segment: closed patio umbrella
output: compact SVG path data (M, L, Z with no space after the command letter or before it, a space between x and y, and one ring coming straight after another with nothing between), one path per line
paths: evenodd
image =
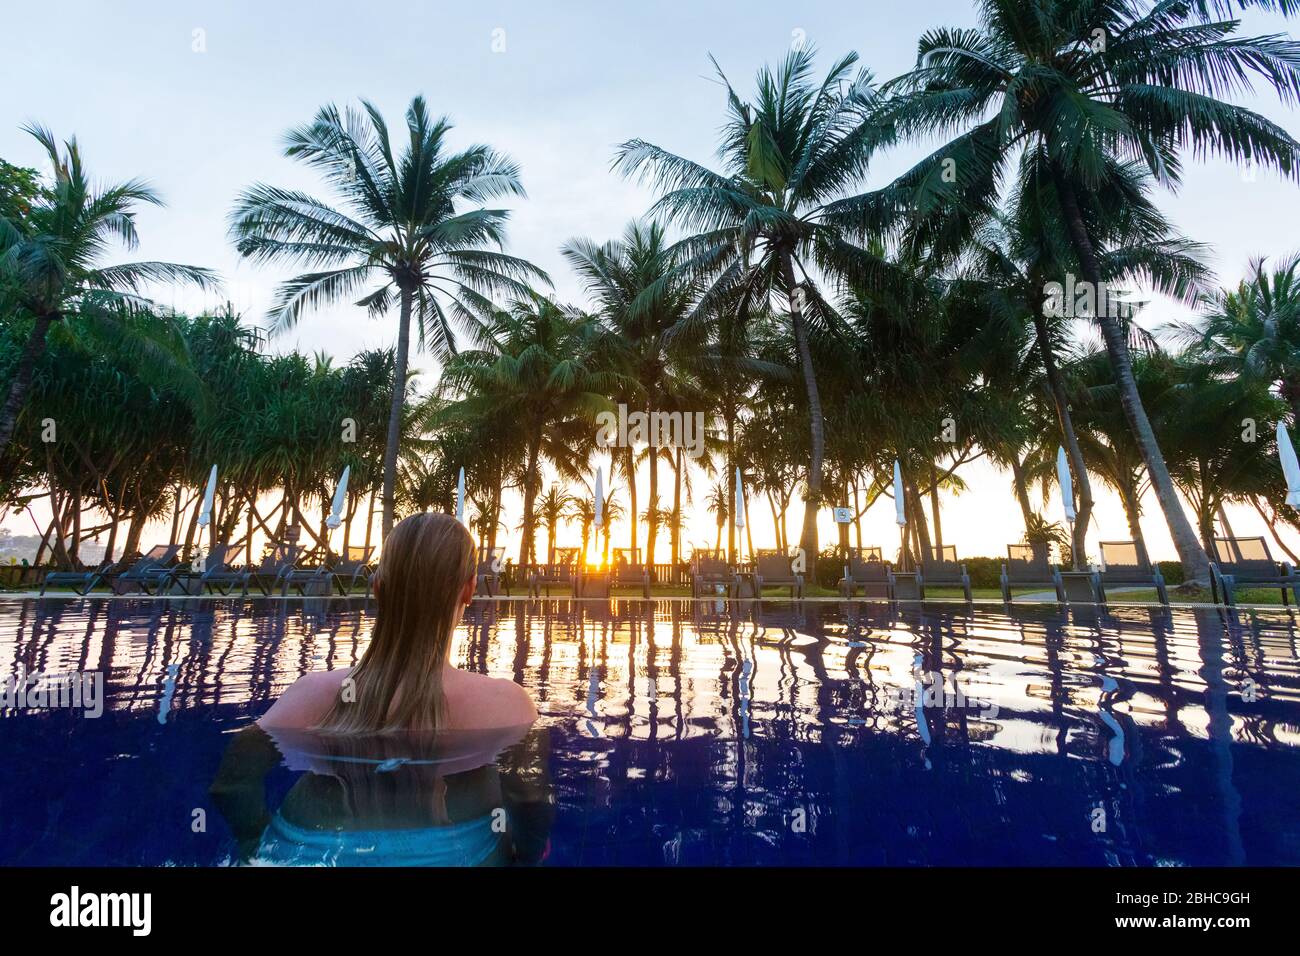
M1065 450L1062 446L1058 446L1056 467L1063 511L1066 521L1072 525L1076 518L1073 493L1072 479Z
M211 470L197 524L201 527L206 527L210 524L215 495L217 479L217 465L213 464Z
M326 521L327 528L336 529L341 525L350 473L350 465L345 467L335 491L332 502L331 512Z
M1295 508L1300 508L1300 463L1284 423L1278 422L1276 433L1279 457L1287 485L1287 503Z
M900 549L899 556L900 564L905 564L905 556L907 552L906 543L906 534L905 530L907 522L905 504L905 493L900 462L896 458L893 468L893 493L895 502L896 522L900 530Z
M594 527L599 530L603 524L603 469L598 467L596 472L594 490Z
M465 473L462 466L459 470L456 495L456 510L455 514L458 521L464 523L465 482Z

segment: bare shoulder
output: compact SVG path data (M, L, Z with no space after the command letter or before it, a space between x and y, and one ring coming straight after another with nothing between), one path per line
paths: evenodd
M492 727L519 726L532 723L538 716L533 700L526 690L512 680L456 670L446 673L445 687L454 725L466 729L478 729Z
M312 672L301 677L285 691L257 722L260 726L268 728L305 728L315 725L328 711L336 699L341 685L350 673L349 669Z

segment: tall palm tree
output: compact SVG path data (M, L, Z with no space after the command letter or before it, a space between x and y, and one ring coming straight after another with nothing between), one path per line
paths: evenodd
M651 211L696 233L680 244L690 268L712 277L714 286L702 299L697 314L707 318L714 300L739 290L738 308L745 313L774 301L788 309L808 402L810 453L801 546L811 555L817 554L817 515L821 502L825 437L821 398L809 342L810 331L829 327L835 316L810 276L810 268L832 278L850 278L863 284L880 282L886 272L877 256L843 240L841 230L823 221L827 202L859 184L874 149L891 138L888 131L870 121L877 96L867 70L852 71L858 57L851 53L834 63L820 85L812 81L814 51L809 47L791 52L778 68L758 71L756 100L744 102L718 68L728 99L728 115L718 152L725 166L720 173L639 139L626 142L618 150L615 166L630 176L648 177L664 193Z
M256 262L301 264L315 269L280 284L270 316L275 330L292 328L306 311L352 298L373 317L385 316L396 303L398 316L395 382L406 382L412 320L416 322L419 345L429 347L443 361L458 350L453 326L473 332L475 314L492 294L529 295L528 282L550 282L542 270L502 251L509 211L479 205L502 196L524 196L517 165L488 146L477 145L452 153L446 142L452 126L447 118L432 119L422 96L415 96L405 113L408 137L399 156L394 154L387 124L374 105L362 100L362 111L324 106L312 122L287 133L285 154L320 171L342 202L340 208L302 192L259 183L242 192L231 214L230 231L239 254ZM383 535L391 531L404 392L398 387L392 394L383 468Z
M924 213L953 200L974 218L991 213L1007 170L1019 155L1019 174L1050 184L1054 234L1093 291L1104 290L1102 230L1084 198L1109 178L1116 165L1137 159L1158 182L1174 187L1181 179L1182 151L1257 162L1294 177L1300 174L1300 144L1281 127L1220 97L1252 86L1252 78L1261 78L1287 102L1300 98L1300 45L1282 36L1236 38L1237 20L1213 20L1222 3L1161 2L1149 7L1129 0L982 0L977 29L931 29L920 40L917 67L891 87L899 94L888 115L902 133L957 135L898 180L883 196L840 204L831 217L843 227L879 228L872 214L907 207ZM1182 507L1133 376L1125 323L1119 315L1095 315L1116 376L1120 398L1189 581L1208 581L1208 560Z
M183 374L188 365L180 332L172 316L142 295L150 283L183 281L205 288L215 285L215 274L204 268L154 261L104 265L101 260L115 241L131 251L137 247L136 210L141 205L163 206L161 198L147 183L137 179L96 189L91 182L75 137L64 142L62 153L53 134L42 126L30 125L23 128L43 146L51 165L52 184L22 203L10 203L0 221L0 301L7 323L15 318L31 323L24 349L18 358L0 416L0 465L8 471L8 451L18 417L25 405L36 361L45 353L47 337L55 324L74 325L77 339L93 351L113 351L131 355L137 366L163 376Z

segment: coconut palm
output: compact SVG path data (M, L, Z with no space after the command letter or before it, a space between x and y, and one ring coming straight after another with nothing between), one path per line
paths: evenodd
M699 292L698 284L681 269L681 254L669 246L661 224L633 222L628 225L622 239L598 246L587 239L570 240L561 250L598 304L599 314L611 333L609 342L613 358L625 371L634 393L618 397L625 403L648 414L669 412L692 413L686 398L691 384L683 375L677 358L694 347L690 326ZM652 425L645 455L649 464L649 498L658 501L658 465L661 458L673 464L673 436L664 436ZM653 563L661 511L650 507L642 516L647 525L646 559ZM629 475L629 488L633 487L634 476Z
M141 205L163 206L161 198L146 182L137 179L98 188L92 184L75 137L60 146L51 132L39 124L23 127L45 149L51 165L51 184L20 202L7 203L0 219L0 301L7 322L31 323L23 350L16 362L0 417L0 464L9 471L8 449L31 386L34 366L45 350L50 329L58 325L88 350L124 354L140 369L161 378L190 381L195 395L199 386L188 376L182 338L172 315L143 296L151 283L182 282L205 288L215 285L215 274L200 267L153 261L103 265L102 259L115 242L130 250L137 248L136 213Z
M1180 338L1189 343L1201 359L1209 363L1220 373L1244 376L1274 385L1291 410L1292 423L1300 423L1300 254L1289 256L1269 272L1264 258L1251 261L1247 278L1234 290L1217 290L1202 297L1203 316L1199 321L1179 327Z
M725 483L714 483L705 499L708 513L714 514L717 528L717 537L715 543L715 551L721 548L722 531L726 524L731 511L731 503L733 499Z
M718 74L727 91L728 113L719 150L724 169L718 172L639 139L620 145L615 166L627 175L648 178L664 193L651 211L695 233L680 245L691 269L706 273L714 283L696 308L697 321L708 320L716 300L739 292L735 307L744 313L776 303L788 310L807 397L810 451L801 546L810 554L817 554L817 512L821 502L825 434L821 398L809 342L810 334L833 324L834 315L808 270L865 284L880 282L887 273L877 255L844 241L842 231L823 221L827 203L860 183L874 149L889 139L889 132L869 121L877 97L867 70L854 71L857 54L848 54L833 64L821 84L813 82L813 50L808 47L791 52L775 70L766 67L758 72L756 99L744 102L719 68Z
M569 520L569 512L575 500L564 485L559 483L552 483L547 492L540 497L536 504L537 518L547 530L547 564L554 563L555 542L559 526Z
M454 328L474 332L475 315L493 294L529 295L528 282L549 282L543 270L502 251L509 211L479 205L499 197L524 195L517 165L488 146L478 145L453 153L446 144L451 125L447 118L432 119L423 98L416 95L405 114L408 137L399 156L394 154L387 124L373 104L363 101L361 111L324 106L311 123L288 132L285 154L320 171L341 200L339 208L303 192L258 183L242 192L231 215L230 231L239 254L256 262L301 264L315 269L280 284L269 318L275 330L291 329L305 313L351 297L373 317L385 317L396 304L398 315L395 381L407 379L411 325L415 322L419 342L443 361L458 350ZM404 392L396 388L389 417L383 469L383 534L391 531Z
M1019 174L1049 185L1053 236L1093 291L1104 290L1102 230L1084 198L1125 162L1140 161L1158 182L1174 187L1181 179L1183 151L1260 163L1294 177L1300 173L1300 144L1277 124L1220 98L1262 79L1289 103L1300 97L1300 46L1284 36L1238 38L1236 20L1212 20L1214 3L1164 2L1148 7L1126 0L983 0L977 29L932 29L920 39L917 67L890 88L899 94L888 114L903 134L955 136L902 177L887 192L831 210L834 222L873 230L904 206L923 216L953 201L972 219L991 214L1004 178L1018 156ZM1206 581L1209 563L1183 510L1134 380L1123 317L1111 313L1095 317L1114 368L1122 403L1189 580Z
M579 481L585 472L588 454L595 441L595 415L611 407L607 396L626 386L625 378L601 364L599 328L590 317L534 293L502 309L478 316L482 325L481 348L461 352L446 363L439 388L449 402L435 417L434 425L457 423L467 427L489 415L493 421L510 422L522 441L521 480L524 498L520 564L529 564L533 559L537 499L541 491L542 462L549 462L565 480Z

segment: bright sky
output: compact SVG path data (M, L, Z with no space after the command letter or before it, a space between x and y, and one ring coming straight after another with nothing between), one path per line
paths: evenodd
M239 264L225 234L225 219L237 191L258 180L324 194L313 174L282 157L281 137L327 102L371 98L397 128L410 97L418 92L455 122L454 143L488 142L520 162L529 198L516 203L509 250L548 269L561 299L580 302L582 292L557 251L571 237L613 238L654 198L608 171L616 143L638 136L695 159L711 162L725 102L707 57L712 52L739 90L748 91L756 67L779 60L793 41L815 43L823 68L849 48L882 80L910 67L918 35L933 25L974 25L973 5L963 0L935 0L922 4L827 2L796 5L760 0L712 4L663 0L653 4L567 3L561 12L522 2L446 6L420 3L139 2L126 6L69 1L12 6L0 42L0 79L7 94L0 112L0 157L44 169L44 156L18 126L36 119L62 137L76 134L89 167L107 182L142 175L159 188L169 206L140 213L141 258L160 258L218 268L227 281L221 296L159 295L188 312L229 299L251 320L261 322L275 284L292 273ZM1236 282L1251 255L1291 252L1300 194L1295 185L1214 162L1189 165L1183 189L1160 201L1187 236L1214 244L1214 267L1225 282ZM1023 531L1007 477L975 464L961 473L973 490L944 504L944 535L963 555L999 553ZM312 317L273 344L279 349L326 350L341 358L394 340L394 325L345 306ZM1095 525L1106 539L1127 537L1119 501L1102 493ZM868 542L897 542L891 506L886 501L867 515ZM1144 527L1154 556L1174 556L1157 505L1150 500ZM881 158L868 184L880 185L920 154L912 147ZM1296 29L1273 15L1251 14L1245 23L1252 34ZM1249 105L1293 129L1296 117L1263 94ZM700 505L687 540L712 542L712 521ZM752 506L756 545L770 544L770 521L757 501ZM1253 510L1230 512L1237 533L1264 531ZM1178 310L1155 305L1147 324L1158 325ZM10 517L8 526L27 534L31 522ZM801 507L789 516L796 537Z

